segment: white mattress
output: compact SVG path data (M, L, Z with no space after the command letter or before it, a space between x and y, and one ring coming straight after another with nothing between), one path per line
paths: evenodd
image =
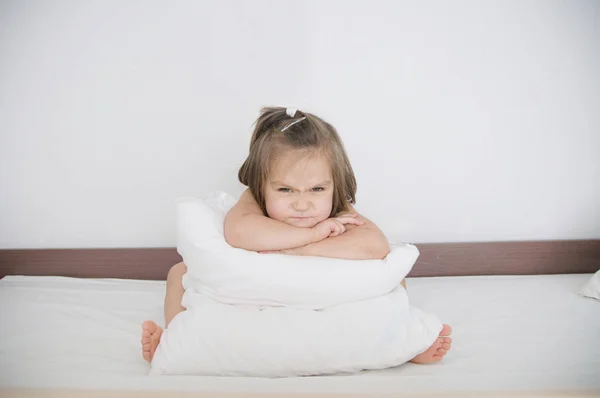
M162 307L165 283L156 281L98 280L51 277L6 277L0 281L0 388L23 387L219 391L238 392L272 392L371 393L493 390L497 391L518 390L600 390L600 301L578 296L577 291L592 275L559 275L555 276L520 276L417 278L408 280L408 293L413 304L422 309L436 313L443 321L453 326L453 349L440 364L428 365L407 364L392 369L349 375L279 379L161 376L147 376L148 364L143 361L140 351L140 324L147 319L163 320Z

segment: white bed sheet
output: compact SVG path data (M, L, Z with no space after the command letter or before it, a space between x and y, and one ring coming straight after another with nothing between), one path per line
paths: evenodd
M424 310L434 312L454 329L452 350L441 363L430 365L407 364L391 369L348 375L279 379L204 377L198 376L146 376L150 366L142 360L140 350L140 324L147 319L163 320L162 307L165 283L161 281L10 276L0 280L0 388L17 387L175 390L245 392L364 393L483 391L600 390L600 302L579 296L576 292L592 275L556 275L552 276L517 276L414 278L408 280L408 291L412 304Z

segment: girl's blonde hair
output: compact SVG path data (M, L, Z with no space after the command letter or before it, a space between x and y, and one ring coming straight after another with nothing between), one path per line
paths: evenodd
M310 113L298 111L288 113L288 108L278 107L265 107L261 111L259 116L255 123L255 127L250 143L249 155L238 172L239 181L247 186L264 213L268 217L264 193L264 185L269 176L269 168L278 151L289 149L305 149L321 151L328 157L331 167L334 187L331 217L348 210L348 204L354 204L357 187L355 176L341 140L335 128L320 118Z

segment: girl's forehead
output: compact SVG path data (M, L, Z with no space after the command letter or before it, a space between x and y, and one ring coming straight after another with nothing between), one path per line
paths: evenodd
M282 149L278 151L271 162L271 166L276 166L284 164L289 165L303 163L309 164L310 163L320 163L329 165L329 158L323 149L308 148L306 149Z
M279 154L271 164L269 172L271 180L278 180L286 178L298 180L331 178L331 167L329 159L323 152L314 150L310 151L304 150L289 150Z

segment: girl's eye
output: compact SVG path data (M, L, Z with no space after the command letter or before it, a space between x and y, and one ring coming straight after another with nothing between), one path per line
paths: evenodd
M324 188L322 187L317 187L313 188L313 191L316 192L320 192L324 191Z
M287 193L292 191L288 188L279 188L278 191L280 192Z

